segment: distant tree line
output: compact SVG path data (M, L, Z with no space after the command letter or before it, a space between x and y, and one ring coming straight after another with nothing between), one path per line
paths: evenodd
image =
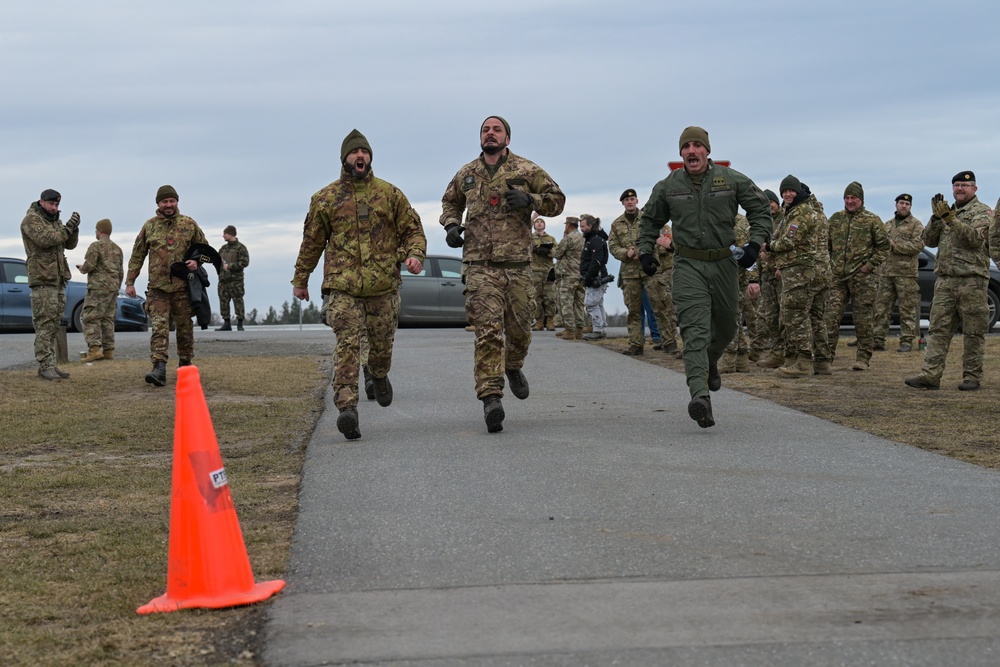
M262 317L256 308L251 310L246 313L244 324L252 326L259 325L296 325L300 323L300 314L302 324L311 324L324 323L322 307L313 301L308 302L307 306L303 309L300 301L296 299L290 302L285 301L278 312L272 305ZM221 317L213 312L213 321L217 320L217 323L221 324Z

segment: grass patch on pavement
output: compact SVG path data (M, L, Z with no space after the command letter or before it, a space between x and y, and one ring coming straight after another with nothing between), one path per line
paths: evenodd
M220 610L195 610L139 616L135 608L166 592L176 368L168 367L168 386L159 389L143 383L149 361L118 361L65 365L73 377L59 383L39 381L35 371L5 371L0 386L0 619L0 652L6 665L253 665L263 605ZM297 508L298 484L305 448L320 413L329 371L328 362L311 356L198 358L200 375L253 571L257 581L284 577Z

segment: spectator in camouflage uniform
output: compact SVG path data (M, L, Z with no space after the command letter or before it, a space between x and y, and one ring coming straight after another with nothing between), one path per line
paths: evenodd
M539 166L509 151L510 126L502 117L490 116L480 126L481 155L461 168L448 185L443 196L440 222L446 231L448 246L463 247L463 262L466 268L466 318L475 328L474 372L477 398L482 399L488 432L500 432L505 414L502 405L505 374L510 383L511 392L519 399L528 398L529 388L522 368L531 340L531 321L535 312L534 293L531 283L531 211L547 217L559 215L565 204L565 196L555 181Z
M580 279L579 266L584 243L583 237L579 230L579 218L567 216L563 236L553 252L556 262L556 271L561 317L564 328L556 337L572 340L581 340L585 323L584 297L585 289Z
M533 222L531 267L533 284L535 292L535 307L533 332L547 329L551 331L555 331L556 307L556 300L554 290L554 283L548 280L550 273L553 269L553 251L556 244L556 238L545 232L546 224L542 217L536 217Z
M153 369L144 376L146 382L155 386L164 386L166 382L166 362L168 358L169 332L172 319L176 328L175 339L180 366L190 365L194 356L193 313L187 282L171 274L171 267L176 263L184 263L189 271L197 271L200 262L196 259L184 260L190 247L195 243L207 244L207 239L195 220L179 213L177 192L171 185L163 185L156 192L156 215L145 222L134 243L126 276L126 295L136 296L135 283L147 255L149 260L146 307L151 327L150 351Z
M640 268L637 242L642 215L638 207L637 191L630 188L621 193L620 200L626 211L612 222L608 238L608 248L611 254L621 262L619 280L627 310L628 348L622 352L628 356L642 355L644 351L644 337L642 323L642 290L645 289L652 307L657 326L661 332L661 350L665 341L676 349L673 333L669 328L671 323L667 311L672 305L668 300L663 282L658 279L660 272L666 270L662 264L667 252L662 246L657 246L657 257L661 265L656 274L648 277Z
M924 245L922 235L923 223L911 215L912 196L904 193L896 197L896 211L894 217L883 224L890 244L889 254L879 273L879 283L876 304L875 327L873 335L874 349L884 349L892 307L898 297L899 303L900 331L898 352L904 353L912 351L913 339L917 334L920 303L918 280L918 256Z
M222 266L223 270L219 276L218 292L220 304L220 314L223 319L223 325L216 331L231 331L230 301L232 301L237 321L237 331L244 331L245 306L244 301L245 290L244 279L244 270L249 266L250 260L248 249L238 240L236 226L230 225L224 229L223 235L226 242L219 250L219 254L223 262Z
M64 316L66 305L65 287L71 276L64 250L72 250L78 245L80 216L74 211L64 226L60 219L59 210L61 195L55 190L47 189L42 192L38 201L31 204L20 226L22 241L25 249L28 285L31 290L32 322L35 332L34 347L35 357L39 364L38 377L55 382L69 377L69 373L63 371L56 366L57 359L56 342L60 324Z
M845 208L829 217L829 238L832 281L826 307L826 324L831 352L835 357L842 318L849 300L853 305L853 319L858 341L853 369L859 371L868 370L873 349L874 309L878 283L878 269L888 255L890 245L881 218L864 208L864 192L861 184L855 181L847 186L844 193Z
M754 326L753 321L753 310L756 304L749 294L750 282L750 269L741 266L738 270L739 300L739 305L736 318L737 322L736 333L726 350L718 365L720 373L745 373L750 371L749 358L749 341L754 331L745 331L744 324L749 329ZM750 227L747 218L741 214L736 214L734 228L736 239L735 245L742 246L749 242Z
M810 204L820 222L815 235L818 250L816 260L816 298L809 315L813 338L813 372L817 375L831 375L834 350L831 346L828 335L826 319L826 311L832 279L829 233L829 222L823 205L810 190L806 183L801 183L803 192L808 193L806 201Z
M96 222L95 232L97 240L88 247L83 264L76 265L79 271L88 275L88 286L83 308L82 318L84 338L88 346L88 354L82 361L86 363L105 359L112 360L115 346L115 320L118 293L124 277L123 252L119 246L111 240L112 224L107 218Z
M690 396L687 413L704 429L715 424L709 392L720 390L721 382L717 364L734 335L738 308L737 268L753 266L761 247L770 237L772 226L766 198L749 177L709 159L710 147L708 134L703 128L692 126L681 132L678 148L684 164L654 186L651 196L643 209L638 246L642 269L648 275L654 275L659 265L653 251L663 227L673 219L671 246L675 250L674 297L683 345L683 355ZM751 227L750 240L737 261L730 248L735 242L735 217L740 206L745 210Z
M325 250L322 290L327 299L325 317L336 336L334 379L334 403L340 412L337 422L338 430L349 440L360 438L358 411L362 336L366 335L369 348L367 367L371 375L375 399L381 407L389 406L393 398L393 388L387 376L391 366L393 342L397 327L401 278L400 263L413 275L421 272L426 256L426 240L419 217L399 188L372 175L372 148L363 134L354 128L344 139L341 149L341 178L312 195L292 281L294 298L309 300L308 279Z
M952 178L955 205L950 207L941 193L932 198L933 215L922 233L926 246L938 248L935 267L936 280L931 308L927 347L920 375L905 379L905 384L915 388L935 390L939 388L952 338L960 325L964 342L963 358L963 379L957 388L964 391L979 390L982 381L986 334L989 318L988 295L990 253L1000 259L1000 235L994 223L994 212L976 198L977 187L974 172L964 170Z
M775 276L776 268L771 254L762 249L757 264L757 319L756 332L751 341L750 348L751 355L756 352L759 356L758 365L763 368L777 368L784 365L784 347L780 325L780 306L781 282ZM775 231L780 228L783 213L777 194L770 190L765 190L764 194L768 199Z
M816 239L825 239L825 218L816 212L811 202L811 194L795 175L788 175L781 181L780 192L785 205L784 214L775 230L773 240L765 247L769 257L774 264L776 277L780 282L780 337L784 350L784 364L775 371L781 377L799 378L813 374L814 338L811 315L822 304L818 305L827 284L820 274L828 251L826 244L820 245ZM772 347L772 356L777 348Z

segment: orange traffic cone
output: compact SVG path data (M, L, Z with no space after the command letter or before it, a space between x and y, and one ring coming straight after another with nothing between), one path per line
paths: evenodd
M286 582L278 580L255 584L215 434L200 382L199 372L195 366L179 367L177 376L170 529L166 594L137 609L138 614L173 611L185 608L221 608L257 602L266 599L283 588Z

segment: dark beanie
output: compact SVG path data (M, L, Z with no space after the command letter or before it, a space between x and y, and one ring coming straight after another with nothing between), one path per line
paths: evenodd
M845 197L852 195L863 201L864 201L864 193L862 185L859 182L855 181L849 184L845 189L843 197L847 198Z
M224 234L227 234L233 236L237 236L237 231L234 225L228 225L224 230Z
M175 189L170 185L163 185L157 190L156 197L156 203L158 203L164 199L171 198L175 199L179 201L179 197Z
M778 196L774 192L769 189L764 189L764 193L768 200L772 201L778 204L782 203L781 202Z
M510 126L508 122L502 117L497 115L491 115L486 118L481 124L480 128L491 118L495 118L501 121L505 129L506 133L509 139L511 133Z
M695 126L689 126L681 133L679 141L679 151L687 143L691 141L697 141L703 144L709 153L711 152L708 132L702 128Z
M373 153L370 145L365 136L356 129L353 129L345 138L342 144L341 153L341 158L342 164L346 163L347 156L352 152L358 149L364 149L368 151L370 156L373 157Z
M782 192L789 190L793 191L798 194L801 194L802 190L802 185L799 179L790 174L780 181L779 191Z
M975 183L976 179L975 174L971 171L963 171L955 175L952 180L952 183L959 182L970 182Z
M53 189L46 189L41 193L40 197L40 201L61 201L61 194Z
M96 224L96 232L104 234L111 234L112 230L112 222L108 219L100 219Z

